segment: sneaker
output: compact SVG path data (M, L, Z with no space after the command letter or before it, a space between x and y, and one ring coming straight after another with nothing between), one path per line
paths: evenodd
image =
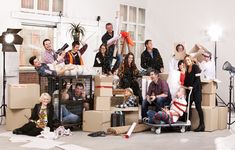
M148 123L149 122L149 118L147 117L145 117L141 120L144 120L142 121Z

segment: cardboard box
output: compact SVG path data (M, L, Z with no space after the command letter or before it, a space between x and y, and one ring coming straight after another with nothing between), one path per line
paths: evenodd
M125 125L132 125L133 121L134 122L138 123L139 119L139 107L133 107L123 108L119 108L111 107L111 111L113 112L118 111L122 111L125 115Z
M125 89L113 89L112 93L113 91L113 95L115 95L124 96L125 92Z
M211 93L216 93L216 89L217 83L215 81L211 80L203 80L202 82L201 80L202 86L202 93L213 94Z
M95 96L113 96L112 93L112 87L105 86L107 87L103 86L99 86L95 87L95 94L94 92Z
M39 102L40 92L40 88L39 84L8 84L8 108L15 109L33 108L35 104Z
M204 117L205 129L205 131L213 131L218 129L218 107L212 107L206 106L202 106L203 113ZM199 118L198 113L195 107L192 107L191 125L191 127L192 131L193 130L197 128L199 125Z
M218 129L227 129L227 125L228 113L228 107L218 107Z
M165 80L167 81L168 77L168 73L159 73L159 75L160 79Z
M99 76L95 76L95 84L98 85L102 85L99 83L105 82L112 83L113 81L113 77L111 76L97 75Z
M125 125L132 125L133 121L134 122L138 123L139 119L139 111L126 111L124 112L125 114Z
M6 130L13 130L17 128L22 127L26 122L27 124L28 120L25 116L30 117L31 115L31 109L11 109L7 108L6 111Z
M111 97L97 96L99 97L95 97L94 108L96 110L110 110L111 102Z
M95 96L110 96L114 95L112 94L113 82L113 77L103 76L95 76Z
M111 117L111 111L84 111L83 114L83 131L95 132L98 131L107 131L108 128L111 127L111 121L110 123Z
M215 93L212 94L202 93L202 101L201 105L204 106L210 106L215 107L216 105L216 97Z
M200 62L201 62L205 59L203 55L201 54L205 51L208 51L206 48L199 44L195 44L194 46L190 51L190 56L197 59L199 63Z
M122 96L114 96L112 97L111 98L111 107L115 107L115 106L123 103L124 99L124 97Z

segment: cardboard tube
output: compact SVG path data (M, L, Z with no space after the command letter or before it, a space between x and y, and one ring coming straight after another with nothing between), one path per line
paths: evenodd
M136 125L136 122L134 122L131 126L126 135L125 134L125 138L129 138L131 135Z

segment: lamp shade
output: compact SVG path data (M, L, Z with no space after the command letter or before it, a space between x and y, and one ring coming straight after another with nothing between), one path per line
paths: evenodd
M227 60L223 65L222 69L230 72L235 73L235 67L232 66L231 63L230 64Z

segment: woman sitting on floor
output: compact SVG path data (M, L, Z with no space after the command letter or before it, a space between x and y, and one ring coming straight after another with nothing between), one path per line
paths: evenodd
M21 127L14 130L13 129L13 134L20 134L32 136L36 136L40 134L42 130L46 127L49 127L51 131L52 130L53 118L54 109L52 104L50 103L51 101L51 96L47 93L42 93L39 99L40 103L35 105L28 123L27 123Z

